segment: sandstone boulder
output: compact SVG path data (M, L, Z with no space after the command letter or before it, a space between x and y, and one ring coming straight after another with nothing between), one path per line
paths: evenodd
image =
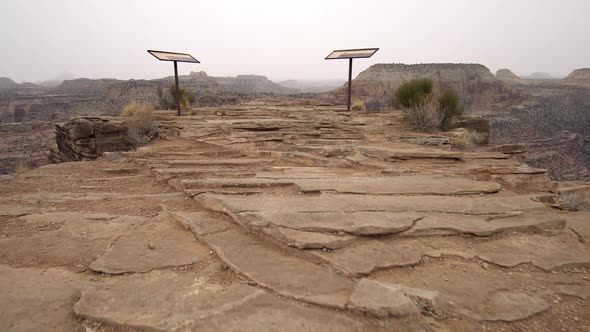
M63 124L57 124L55 129L57 148L51 151L50 158L53 162L64 162L69 161L92 160L98 158L103 152L118 151L127 151L133 149L133 144L129 139L127 135L128 130L123 121L112 119L106 119L94 117L77 117Z

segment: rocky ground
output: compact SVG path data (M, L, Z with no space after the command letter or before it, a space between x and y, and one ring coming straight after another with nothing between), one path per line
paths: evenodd
M444 136L410 133L401 123L400 114L346 113L332 107L252 104L204 110L199 116L164 119L166 123L180 128L180 136L163 140L133 152L115 153L96 161L48 165L0 182L0 281L0 330L111 331L147 330L338 331L482 331L586 331L590 329L590 212L564 212L547 206L555 186L544 171L523 164L518 149L505 147L498 151L452 152Z

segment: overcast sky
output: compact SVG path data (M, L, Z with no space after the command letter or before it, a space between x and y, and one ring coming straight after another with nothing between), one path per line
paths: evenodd
M354 76L374 63L415 63L448 62L482 63L494 71L501 68L508 68L521 75L539 72L566 74L577 68L590 67L590 0L424 0L420 1L372 0L240 0L175 1L127 0L1 0L0 5L1 56L0 76L8 76L17 81L39 81L70 73L77 77L154 78L171 75L174 71L171 63L158 61L147 53L147 48L191 53L203 63L179 65L181 74L202 70L213 76L234 76L240 74L261 74L275 80L292 79L347 79L347 62L340 60L325 61L324 57L333 49L373 47L381 48L372 58L355 60Z

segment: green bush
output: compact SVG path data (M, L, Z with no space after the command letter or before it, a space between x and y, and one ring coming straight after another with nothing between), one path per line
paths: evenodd
M162 87L158 87L157 93L157 97L158 105L160 109L169 110L177 108L176 104L176 100L177 90L175 85L172 85L168 90L164 90ZM188 110L195 101L195 95L185 89L179 88L180 98L181 110Z
M424 102L426 97L432 93L433 89L433 84L431 80L424 78L417 78L419 79L414 79L401 85L397 90L395 94L395 99L397 104L407 108L420 107Z
M448 130L452 128L452 117L462 114L463 110L459 97L455 91L451 89L447 89L441 94L438 90L434 89L433 83L430 79L424 78L417 78L403 84L397 89L392 99L393 105L401 108L405 113L406 120L414 130L427 131L438 130Z
M442 118L441 129L446 130L451 129L452 123L452 117L460 115L463 113L463 109L460 103L459 97L455 91L451 89L447 89L440 95L439 100L442 112Z

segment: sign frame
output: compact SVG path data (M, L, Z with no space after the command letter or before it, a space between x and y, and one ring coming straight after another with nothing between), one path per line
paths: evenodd
M177 116L181 116L180 98L178 73L177 64L178 62L195 63L200 63L200 61L196 59L191 55L187 53L183 53L164 51L150 50L146 51L160 61L170 61L174 62L175 83L176 95ZM172 59L162 58L156 55L157 53L164 54L169 54L173 56L175 55L188 57L191 59L184 60L180 57L175 59L173 57Z
M347 111L351 111L351 99L352 87L351 83L352 79L352 63L354 58L369 58L373 56L380 48L361 48L359 49L346 49L336 50L332 51L329 55L325 57L325 60L337 60L348 59L349 61L348 89L347 104ZM352 53L350 56L341 56L335 57L334 54L348 52L361 52L364 51L368 52L354 57ZM347 55L346 53L343 55Z

